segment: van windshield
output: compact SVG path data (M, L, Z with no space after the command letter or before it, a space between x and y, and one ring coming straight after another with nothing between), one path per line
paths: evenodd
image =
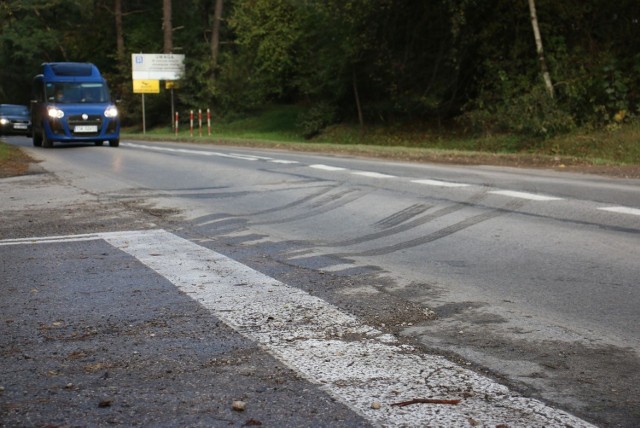
M46 83L46 98L48 102L65 103L106 103L110 100L108 89L104 83L84 82L56 82L56 83Z

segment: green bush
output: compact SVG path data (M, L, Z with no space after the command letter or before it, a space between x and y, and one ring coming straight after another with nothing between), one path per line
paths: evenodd
M505 99L493 105L482 105L466 112L459 118L459 122L469 127L476 132L488 133L495 132L507 132L541 138L547 138L573 130L576 126L573 116L569 113L563 110L555 100L549 96L544 87L536 86L528 92Z
M518 134L546 138L573 130L576 122L571 114L563 110L555 100L549 96L544 87L538 85L529 92L506 101L498 112L502 124L507 130Z
M305 112L301 113L298 117L298 121L302 134L305 139L310 139L317 135L328 126L335 123L337 115L334 106L326 102L322 102L313 106Z

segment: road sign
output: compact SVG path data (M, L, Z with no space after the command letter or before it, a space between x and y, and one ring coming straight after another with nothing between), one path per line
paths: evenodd
M184 61L185 55L177 54L132 54L132 76L133 80L178 80L184 75Z
M151 93L156 94L160 92L159 80L133 80L133 92L142 94L147 93Z

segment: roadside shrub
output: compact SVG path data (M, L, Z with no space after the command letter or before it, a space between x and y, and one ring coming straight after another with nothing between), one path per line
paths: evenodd
M305 139L310 139L319 134L326 127L336 122L337 113L334 106L326 102L322 102L312 106L312 107L298 116L298 121L302 134Z
M640 101L640 54L622 59L613 57L610 52L601 52L597 54L591 54L581 51L571 52L561 52L556 54L555 69L557 99L565 111L570 112L578 127L586 127L594 129L606 128L628 122L636 115Z
M506 101L504 105L498 110L500 121L507 130L520 134L542 138L546 138L573 130L575 126L575 122L571 114L563 110L555 100L549 96L544 87L536 86L529 92Z
M490 105L482 104L461 115L458 121L475 132L486 134L496 132L507 132L539 138L547 138L573 130L576 126L573 116L562 109L556 101L549 96L543 86L535 86L531 91L507 98Z

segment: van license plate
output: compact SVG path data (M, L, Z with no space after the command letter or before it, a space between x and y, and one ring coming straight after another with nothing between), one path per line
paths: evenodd
M20 123L16 123L15 125L14 123L14 129L27 129L27 124Z
M97 132L97 126L95 125L80 125L74 127L74 132L79 133L86 133Z

